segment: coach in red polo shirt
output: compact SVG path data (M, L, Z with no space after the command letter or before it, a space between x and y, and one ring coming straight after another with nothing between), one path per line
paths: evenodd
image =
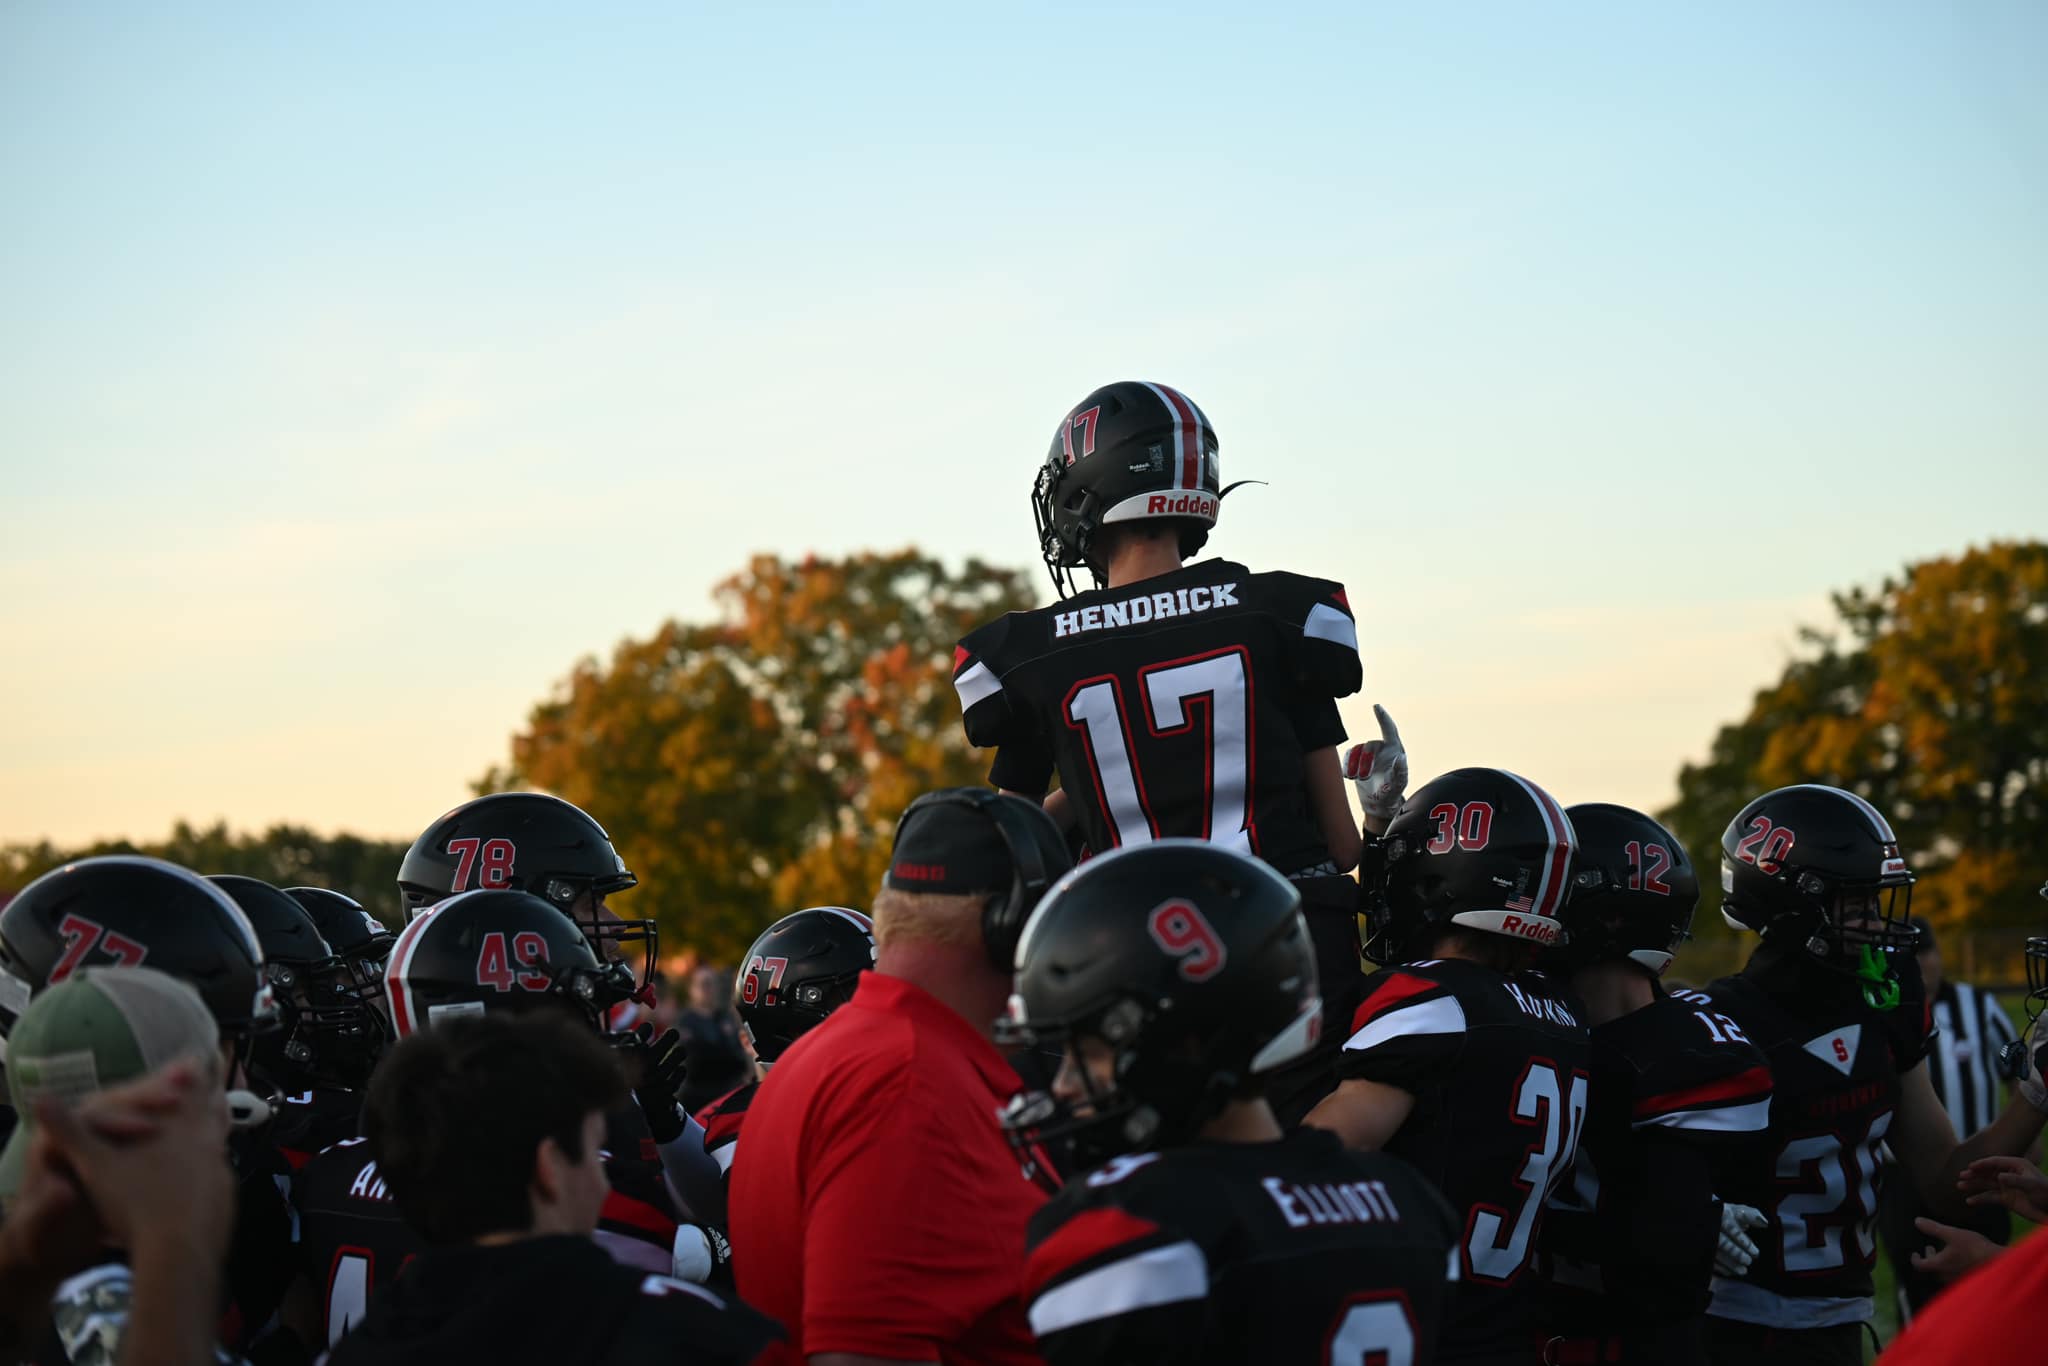
M987 1037L1010 992L1012 955L1023 918L1069 862L1059 833L1040 807L983 789L951 789L919 798L899 824L891 868L872 906L877 959L847 1004L789 1048L767 1076L748 1113L746 1145L731 1169L730 1226L738 1288L744 1300L785 1324L791 1340L762 1361L828 1366L889 1362L1025 1363L1038 1361L1020 1298L1026 1223L1046 1197L1025 1175L996 1122L996 1111L1020 1089L1020 1080Z

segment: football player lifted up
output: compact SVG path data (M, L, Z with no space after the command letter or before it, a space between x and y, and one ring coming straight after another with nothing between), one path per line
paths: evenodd
M1026 1278L1030 1323L1051 1366L1166 1361L1185 1363L1430 1362L1455 1273L1457 1225L1446 1203L1409 1164L1381 1154L1345 1152L1331 1134L1307 1128L1284 1133L1263 1094L1261 1075L1308 1050L1322 1023L1314 960L1295 886L1265 865L1207 842L1166 838L1096 858L1058 883L1029 920L1017 953L1016 993L997 1040L1064 1054L1050 1092L1024 1092L1006 1109L1004 1125L1027 1165L1050 1143L1071 1143L1081 1174L1031 1220Z
M1470 767L1442 775L1407 798L1382 837L1369 846L1362 880L1369 934L1365 952L1387 968L1368 979L1340 1058L1341 1085L1307 1119L1334 1132L1351 1148L1392 1152L1411 1161L1444 1192L1463 1225L1458 1303L1446 1326L1439 1360L1528 1363L1536 1353L1540 1302L1535 1256L1546 1202L1571 1168L1588 1104L1590 1044L1567 988L1532 968L1538 954L1558 941L1575 846L1571 823L1558 803L1539 786L1504 770Z
M1877 1196L1887 1144L1930 1208L1958 1223L1967 1213L1957 1179L1975 1157L2022 1153L2041 1129L2048 1102L2038 1072L2030 1069L2017 1097L1992 1124L1960 1145L1928 1076L1931 1013L1920 982L1909 912L1914 879L1886 817L1861 797L1840 788L1809 784L1775 789L1744 806L1722 836L1722 912L1732 924L1762 937L1744 969L1686 997L1716 1021L1727 1016L1769 1059L1774 1088L1768 1129L1744 1136L1721 1195L1761 1210L1768 1222L1755 1236L1761 1252L1744 1277L1716 1276L1706 1329L1710 1360L1752 1366L1783 1362L1860 1362L1871 1315Z
M1762 1131L1768 1120L1771 1071L1734 1022L1663 992L1658 983L1688 932L1698 897L1697 877L1682 844L1650 816L1615 804L1580 804L1566 810L1579 845L1563 920L1568 939L1544 957L1545 970L1569 982L1591 1028L1592 1061L1589 1111L1573 1174L1546 1215L1545 1245L1553 1266L1550 1359L1652 1366L1704 1366L1702 1322L1713 1270L1739 1275L1757 1251L1746 1235L1763 1220L1758 1211L1716 1199L1717 1165L1736 1139Z
M1348 1012L1360 977L1352 870L1361 844L1336 747L1346 737L1335 703L1360 689L1362 674L1352 613L1341 584L1217 559L1185 564L1208 540L1222 497L1217 431L1191 399L1164 384L1119 381L1092 392L1060 421L1032 492L1040 550L1062 601L1048 608L1006 615L969 633L957 649L954 677L970 742L998 749L990 776L997 788L1039 802L1097 854L1163 837L1199 837L1263 860L1299 884L1329 1008ZM1288 1119L1327 1091L1327 1068L1306 1067L1274 1093ZM1074 576L1085 569L1092 585L1078 590Z

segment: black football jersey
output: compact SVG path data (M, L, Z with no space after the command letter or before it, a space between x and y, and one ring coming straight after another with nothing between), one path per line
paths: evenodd
M1331 1134L1303 1129L1271 1144L1207 1143L1121 1158L1070 1184L1029 1223L1025 1285L1031 1323L1049 1366L1095 1366L1106 1363L1302 1363L1431 1360L1456 1263L1457 1224L1444 1200L1406 1163L1382 1154L1346 1153Z
M334 1366L421 1366L425 1363L489 1363L493 1366L633 1366L662 1362L733 1366L755 1361L782 1332L772 1320L703 1287L633 1270L608 1259L585 1238L554 1234L499 1245L438 1248L423 1252L406 1275L373 1296L366 1319L337 1344L328 1360Z
M1358 691L1363 678L1352 615L1340 584L1286 573L1254 573L1231 561L1205 561L1127 587L1088 591L1051 607L1007 615L968 634L957 649L954 676L970 743L999 749L990 777L996 786L1035 796L1044 794L1056 770L1090 848L1098 852L1163 836L1208 838L1260 857L1289 875L1325 863L1330 855L1304 789L1304 755L1345 739L1335 700Z
M280 1098L274 1107L269 1136L272 1143L294 1170L302 1168L316 1153L358 1135L362 1103L361 1093L339 1088L316 1087Z
M299 1264L319 1297L323 1342L331 1346L348 1328L362 1319L371 1293L394 1280L404 1266L425 1249L425 1243L404 1222L371 1157L366 1140L352 1137L314 1155L298 1171L291 1187L299 1228Z
M1713 1280L1711 1315L1775 1327L1804 1328L1865 1321L1871 1316L1877 1197L1884 1170L1883 1146L1900 1094L1899 1075L1924 1061L1931 1039L1931 1020L1916 962L1909 953L1892 956L1901 984L1901 1003L1889 1012L1866 1005L1855 980L1802 952L1766 944L1757 949L1745 969L1685 998L1718 1018L1724 1014L1766 1055L1774 1078L1768 1127L1737 1150L1722 1197L1761 1209L1771 1222L1754 1236L1761 1253L1745 1277Z
M1691 1001L1660 995L1647 1006L1591 1028L1591 1103L1571 1178L1558 1190L1546 1215L1545 1242L1555 1283L1552 1328L1561 1335L1621 1341L1625 1363L1703 1361L1698 1320L1705 1310L1719 1224L1716 1186L1738 1144L1767 1128L1772 1078L1767 1061L1733 1021Z
M675 1199L654 1140L638 1105L630 1101L608 1116L603 1163L610 1186L603 1205L595 1238L619 1262L665 1276L673 1271L676 1234L684 1216Z
M1385 1149L1415 1165L1447 1198L1462 1223L1460 1290L1443 1338L1442 1360L1533 1351L1540 1307L1539 1274L1534 1266L1547 1198L1568 1177L1583 1129L1590 1092L1590 1042L1576 1006L1563 985L1535 971L1506 975L1475 962L1445 959L1406 964L1377 973L1367 981L1339 1060L1340 1075L1394 1086L1414 1096L1413 1110Z

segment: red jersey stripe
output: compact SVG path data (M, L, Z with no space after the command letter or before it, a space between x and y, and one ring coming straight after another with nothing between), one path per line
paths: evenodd
M676 1221L652 1205L612 1189L606 1194L600 1213L601 1221L630 1227L655 1236L664 1241L672 1241L677 1227Z
M1116 1207L1101 1207L1085 1210L1068 1221L1029 1254L1025 1274L1026 1296L1035 1296L1040 1289L1064 1272L1111 1249L1161 1232L1157 1224Z
M1678 1110L1741 1100L1755 1100L1769 1093L1772 1088L1772 1077L1768 1067L1758 1066L1732 1076L1638 1100L1633 1109L1633 1119L1640 1120Z
M1355 1034L1374 1018L1391 1010L1424 993L1439 989L1442 984L1410 974L1396 972L1374 990L1373 994L1357 1008L1350 1026L1350 1033Z

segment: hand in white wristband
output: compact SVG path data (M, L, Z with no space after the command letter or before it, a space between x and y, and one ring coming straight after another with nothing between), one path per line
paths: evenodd
M1380 740L1354 745L1346 755L1345 775L1352 779L1365 815L1384 821L1391 819L1402 803L1409 775L1408 758L1397 728L1384 708L1376 704L1374 710L1382 735Z

